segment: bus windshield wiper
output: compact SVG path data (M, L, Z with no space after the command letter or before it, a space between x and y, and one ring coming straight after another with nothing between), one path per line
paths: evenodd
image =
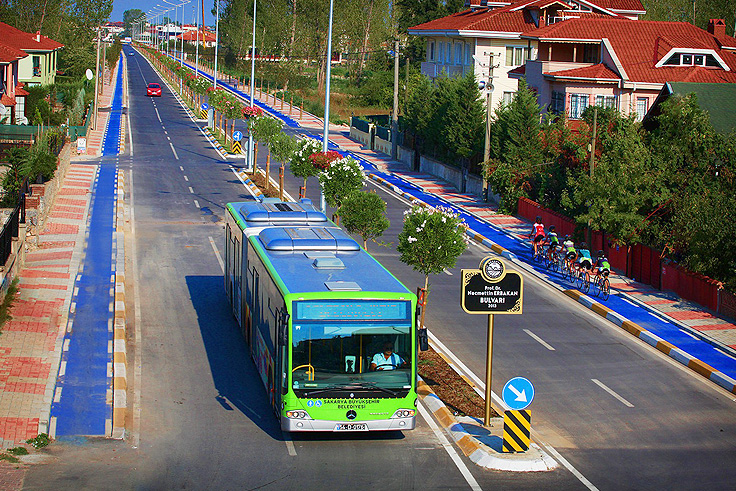
M354 382L343 385L334 385L308 392L305 395L309 397L320 394L337 390L374 389L375 389L398 398L398 393L392 390L379 386L374 382Z
M333 385L331 386L325 387L321 389L317 389L306 393L304 394L308 397L336 390L345 390L346 388L345 386L341 385Z
M369 388L376 389L385 393L387 393L395 397L399 397L397 392L387 388L379 386L374 382L359 382L355 384L362 388Z

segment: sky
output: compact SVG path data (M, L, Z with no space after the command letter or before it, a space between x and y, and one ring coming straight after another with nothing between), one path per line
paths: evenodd
M173 9L167 14L173 21L175 17L173 8L167 4L162 0L114 0L112 13L109 20L113 22L119 21L123 21L123 14L126 10L135 9L139 9L146 13L154 9L159 4ZM193 0L184 6L184 24L194 24L196 20L197 5L201 4L201 0ZM215 22L214 16L210 13L214 4L213 0L204 0L205 18L205 24L213 26ZM178 20L181 22L182 12L181 6L177 11ZM167 0L171 3L180 4L183 0ZM160 11L163 9L155 9Z

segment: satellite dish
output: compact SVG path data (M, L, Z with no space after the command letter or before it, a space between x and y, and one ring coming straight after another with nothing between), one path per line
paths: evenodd
M91 69L87 69L85 74L87 79L90 80L92 80L94 76L92 71Z

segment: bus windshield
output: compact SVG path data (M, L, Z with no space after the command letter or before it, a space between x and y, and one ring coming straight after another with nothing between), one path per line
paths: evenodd
M411 325L409 319L398 322L373 322L364 320L359 322L294 322L292 332L292 389L310 397L312 393L322 392L321 397L329 397L328 391L368 389L394 395L411 388L412 365Z

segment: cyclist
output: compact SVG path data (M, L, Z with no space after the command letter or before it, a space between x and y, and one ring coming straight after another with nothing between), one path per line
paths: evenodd
M574 243L571 239L569 235L566 235L563 239L563 248L565 251L565 259L570 263L574 262L577 258L577 252L575 248Z
M591 255L588 249L587 243L583 242L578 250L578 262L581 269L591 272L593 264Z
M539 245L545 237L544 227L541 216L537 216L531 232L530 231L529 238L532 239L533 237L533 246L534 256L536 257L538 253L538 249Z
M597 258L596 262L594 266L596 274L603 276L609 276L611 268L607 258L603 250L599 250L597 254Z
M557 234L555 231L555 226L550 224L549 229L547 236L547 240L549 245L550 250L554 250L560 245L559 243L559 239Z

